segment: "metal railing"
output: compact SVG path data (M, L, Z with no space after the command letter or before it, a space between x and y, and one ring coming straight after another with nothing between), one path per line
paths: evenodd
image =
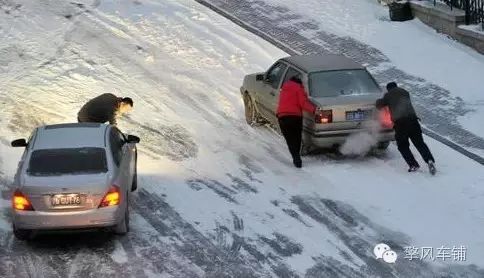
M442 2L451 7L451 9L456 8L460 9L465 11L465 22L467 25L472 24L476 24L480 23L484 26L484 0L439 0L439 2ZM435 6L436 4L436 0L433 0Z

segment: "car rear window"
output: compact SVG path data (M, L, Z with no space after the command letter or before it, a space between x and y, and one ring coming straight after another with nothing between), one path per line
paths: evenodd
M67 149L53 149L37 150L33 152L31 156L27 173L32 176L46 176L63 175L86 174L104 173L108 171L107 165L106 154L105 150L102 148L71 148Z
M363 69L357 70L347 70L327 71L311 73L309 76L309 83L310 95L313 97L330 97L352 95L360 95L381 93L380 89L374 80L367 71Z

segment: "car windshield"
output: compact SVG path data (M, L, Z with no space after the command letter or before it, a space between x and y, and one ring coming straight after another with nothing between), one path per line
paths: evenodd
M329 71L317 72L309 74L309 79L310 95L313 97L330 97L352 95L360 95L381 93L380 89L374 80L366 70L362 69L356 70L345 70Z
M27 173L32 176L50 176L63 175L86 174L90 174L103 173L107 172L106 151L102 148L95 148L90 147L86 148L53 149L38 150L34 151L31 156Z

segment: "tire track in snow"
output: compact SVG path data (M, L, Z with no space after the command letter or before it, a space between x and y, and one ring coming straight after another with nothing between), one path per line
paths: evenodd
M140 143L141 147L149 151L152 155L159 156L165 156L174 161L180 161L196 157L198 154L198 147L187 130L183 127L179 125L166 125L156 124L158 125L151 124L149 125L135 121L128 117L123 120L130 124L124 128L135 134L136 134L142 138Z
M105 36L99 38L100 41L104 41L108 45L123 54L124 59L121 64L126 63L128 59L132 71L134 66L140 70L144 77L159 84L163 84L171 93L169 99L176 99L179 103L183 103L190 107L208 121L216 125L222 126L223 124L219 119L213 115L214 113L223 117L220 111L215 111L211 110L216 105L201 105L199 100L196 96L202 97L206 94L197 92L186 92L173 85L171 82L166 82L155 72L137 59L132 57L131 53L126 53L125 49L117 46L116 44L110 43L111 37ZM125 27L112 21L101 13L96 12L86 15L86 19L89 19L95 28L103 28L111 33L118 32L122 34L132 41L133 45L146 45L143 49L150 47L158 50L163 49L163 45L154 45L139 35ZM173 69L174 74L170 77L182 83L188 81L194 82L195 80L201 82L202 86L197 86L200 88L210 88L215 87L214 84L205 84L209 81L197 72ZM145 105L151 105L149 101L145 101ZM167 35L160 34L164 39ZM168 7L173 9L173 6ZM185 44L180 47L189 44ZM164 57L168 59L170 57ZM142 30L137 30L141 32ZM176 111L171 112L176 113ZM91 32L86 30L84 31Z
M303 214L326 228L333 234L337 236L350 251L365 263L362 267L352 267L342 264L333 258L322 255L315 259L315 265L307 271L307 277L334 277L367 277L371 276L384 277L442 277L448 275L452 277L483 277L484 269L480 269L474 265L467 266L457 265L434 267L424 261L399 259L397 264L387 264L374 258L373 249L377 243L385 242L395 251L402 255L405 246L410 246L410 239L401 233L397 233L377 225L348 205L339 201L301 196L294 196L291 201Z
M190 224L185 221L172 207L161 198L142 189L138 192L138 196L134 202L134 210L150 223L161 235L176 238L181 244L175 244L176 250L193 263L205 271L205 275L209 277L255 277L268 276L259 263L255 260L250 260L239 255L235 256L231 253L214 245L210 240L203 235Z

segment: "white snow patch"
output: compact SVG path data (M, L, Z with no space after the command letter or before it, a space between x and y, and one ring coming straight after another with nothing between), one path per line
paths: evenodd
M122 245L119 241L120 240L115 240L114 242L114 246L115 248L111 254L110 254L112 259L117 263L119 264L123 264L128 262L128 256L125 251Z
M483 35L484 35L484 31L483 26L482 24L472 24L468 25L459 25L458 28L467 30L479 33Z

